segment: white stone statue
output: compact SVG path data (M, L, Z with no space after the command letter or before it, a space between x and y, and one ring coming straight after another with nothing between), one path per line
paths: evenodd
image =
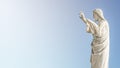
M86 25L87 27L86 31L89 33L91 33L93 37L93 40L91 44L91 49L92 47L91 54L91 58L90 60L91 64L91 68L108 68L109 64L108 66L109 62L109 26L107 20L104 18L103 13L101 9L97 9L93 10L93 16L95 20L95 22L90 20L91 19L88 19L85 17L83 12L80 12L80 17ZM96 22L98 23L95 23Z

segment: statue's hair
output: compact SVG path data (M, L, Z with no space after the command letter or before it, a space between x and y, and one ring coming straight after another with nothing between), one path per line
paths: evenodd
M98 9L94 9L93 12L94 13L96 13L101 19L105 19L103 13L103 11L101 9L97 8Z

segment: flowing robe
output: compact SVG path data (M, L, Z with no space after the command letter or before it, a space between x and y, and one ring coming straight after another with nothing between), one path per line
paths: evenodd
M87 20L87 24L86 22L87 28L87 32L92 34L93 38L91 45L92 50L91 53L91 59L90 60L91 64L91 68L108 68L109 58L109 26L107 21L105 20L102 21L97 24L88 19Z

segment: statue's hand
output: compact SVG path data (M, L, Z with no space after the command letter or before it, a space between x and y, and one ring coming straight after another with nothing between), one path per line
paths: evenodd
M80 18L83 19L85 18L85 16L83 12L80 12Z
M80 18L84 21L82 22L87 23L87 21L83 12L80 12Z

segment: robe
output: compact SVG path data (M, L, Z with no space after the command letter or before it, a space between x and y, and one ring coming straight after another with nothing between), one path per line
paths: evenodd
M108 68L109 58L109 26L107 21L105 20L103 20L97 24L92 21L88 19L87 20L87 24L86 22L87 28L86 30L87 32L92 34L93 38L91 45L92 50L91 51L91 59L90 60L91 64L91 68Z

